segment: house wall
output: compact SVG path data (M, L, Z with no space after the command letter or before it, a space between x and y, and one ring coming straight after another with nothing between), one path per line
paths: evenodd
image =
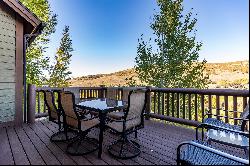
M15 119L15 114L16 108L15 110L16 103L15 99L16 99L16 64L16 22L15 15L9 11L5 10L4 8L0 6L0 123L5 122L14 121Z

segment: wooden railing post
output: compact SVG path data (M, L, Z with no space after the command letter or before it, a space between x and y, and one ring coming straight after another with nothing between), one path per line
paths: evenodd
M105 98L105 92L104 94L105 89L105 85L100 85L101 88L98 98Z
M27 106L27 123L35 123L35 119L36 103L36 86L34 85L28 84L27 102L28 103Z
M147 86L146 88L148 93L147 92L146 99L146 107L145 112L146 116L145 114L145 119L148 120L150 119L151 105L151 86Z

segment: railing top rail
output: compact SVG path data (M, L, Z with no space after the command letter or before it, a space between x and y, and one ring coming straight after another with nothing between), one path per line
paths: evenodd
M50 87L37 87L36 89L37 91L42 90L61 90L66 89L66 90L70 89L75 90L73 89L86 90L98 90L103 88L101 87L66 87L62 88Z
M244 90L226 89L204 89L186 88L164 88L150 87L151 91L156 92L175 93L195 94L206 95L211 95L230 96L249 97L249 90ZM70 89L89 90L100 90L109 88L107 87L69 87L61 88L43 87L37 87L36 89L37 91L42 90L57 90ZM112 88L120 90L124 89L129 90L134 90L143 88L147 88L145 87L112 87Z
M110 88L115 89L119 89L132 90L140 89L144 89L147 87L102 87L105 89Z
M153 87L152 86L151 91L156 92L160 92L177 93L195 94L210 95L215 95L236 96L245 97L249 97L249 90L244 90L226 89L204 89L186 88L157 88Z
M73 89L86 90L99 90L103 88L101 87L65 87L65 89Z
M59 88L45 87L38 87L37 86L36 91L45 90L62 90L64 88Z

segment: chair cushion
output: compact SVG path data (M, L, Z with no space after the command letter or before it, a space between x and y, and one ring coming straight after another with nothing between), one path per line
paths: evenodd
M130 119L132 120L127 120L125 123L125 128L126 126L125 130L127 130L132 129L132 128L137 126L140 125L141 121L141 119L139 116L138 118ZM107 126L119 132L123 132L123 121L118 121L120 122L115 121L113 122L111 122L107 124Z
M113 119L117 119L118 120L122 119L123 115L124 117L124 112L122 111L118 111L120 112L111 112L107 114L107 116Z
M81 130L84 131L85 131L92 128L93 127L94 127L100 123L98 118L92 118L94 119L83 121L82 119L81 124Z
M212 118L206 118L205 120L204 118L204 123L206 124L215 126L225 128L231 129L239 131L241 130L240 126L234 125L230 125L229 123L225 123L222 121Z

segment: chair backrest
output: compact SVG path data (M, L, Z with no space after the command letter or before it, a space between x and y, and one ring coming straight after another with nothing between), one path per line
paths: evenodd
M107 89L106 98L112 99L116 100L117 98L116 99L117 93L117 88L109 87Z
M79 119L76 113L75 112L74 99L75 101L74 93L66 91L64 91L59 93L59 104L62 110L63 117L66 124L67 125L74 128L79 128Z
M128 120L138 118L138 121L140 118L140 123L142 122L141 120L143 119L143 115L146 105L146 95L147 91L145 90L133 90L132 92L131 90L129 94L128 109L125 115L127 121Z
M239 125L241 126L241 129L243 132L246 126L247 121L244 120L245 119L249 119L249 101L248 103L244 109L245 110L241 113L240 118L242 119L244 119L239 121Z
M131 90L123 88L122 93L122 101L128 102L129 94Z
M46 90L42 90L42 91L44 94L44 100L46 105L48 109L48 114L50 119L59 119L59 115L60 113L59 108L58 110L55 104L55 101L54 96L52 91Z
M62 89L65 91L66 91L74 93L74 95L76 99L80 99L80 88L78 87L66 87Z

